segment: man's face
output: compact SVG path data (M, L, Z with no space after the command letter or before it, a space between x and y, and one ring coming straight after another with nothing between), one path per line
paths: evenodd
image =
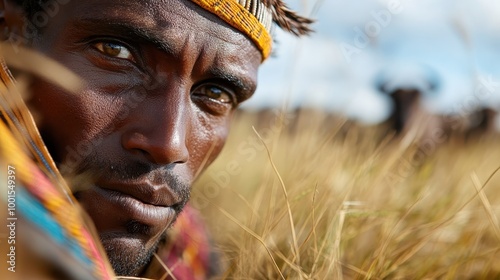
M201 170L211 163L219 153L225 141L231 116L237 104L251 96L256 86L257 69L261 60L260 53L250 40L218 18L189 1L171 0L75 0L60 6L60 12L41 30L40 37L33 42L33 47L65 65L86 81L84 89L76 95L64 91L41 80L33 82L34 93L29 105L40 117L38 125L49 150L65 175L70 174L78 188L74 194L93 219L112 264L119 274L137 274L149 259L159 240L188 200L191 185Z

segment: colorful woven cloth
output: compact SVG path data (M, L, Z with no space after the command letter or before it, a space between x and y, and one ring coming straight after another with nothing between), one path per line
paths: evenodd
M41 251L49 249L49 254L40 256L42 262L53 268L44 270L44 274L59 271L57 275L63 275L76 279L113 279L114 275L91 224L84 219L85 214L71 194L71 192L58 172L44 145L31 116L22 99L13 78L3 60L0 59L0 169L0 177L2 184L0 195L3 209L8 209L7 218L15 230L10 230L9 235L16 237L15 228L22 224L24 228L29 227L31 232L20 234L17 243L10 243L9 250L15 252L17 244L24 248L25 252L17 252L18 256L28 255L36 261L36 257ZM55 277L54 274L40 275L40 278ZM18 271L18 275L25 275L22 271ZM39 240L44 240L44 244L39 244ZM13 264L14 270L16 261L15 256ZM8 243L2 241L2 246Z
M206 228L197 211L192 208L188 205L184 210L177 220L175 226L169 233L169 238L165 247L157 253L169 268L176 279L195 280L207 279L209 275L216 268L212 267L216 262L211 254L211 249Z

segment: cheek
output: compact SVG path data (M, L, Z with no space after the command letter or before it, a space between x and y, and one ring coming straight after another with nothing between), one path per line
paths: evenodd
M203 171L215 160L222 150L228 136L230 121L230 117L216 118L211 118L199 117L198 122L194 124L194 130L196 133L191 135L189 140L190 156L190 169L193 173L193 176L198 175Z
M29 103L30 109L34 112L37 117L37 123L41 133L49 149L56 160L60 162L69 148L74 148L83 142L90 141L110 124L114 114L119 114L116 111L119 106L115 106L111 100L90 90L86 90L76 94L67 93L56 87L42 81L36 81L33 85L33 95Z

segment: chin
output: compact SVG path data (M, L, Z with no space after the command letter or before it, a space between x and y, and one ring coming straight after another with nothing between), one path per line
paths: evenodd
M109 261L117 276L130 276L135 277L140 275L140 274L151 260L158 247L161 238L152 241L153 246L148 246L145 244L143 239L116 233L107 233L99 235L103 246L108 256Z

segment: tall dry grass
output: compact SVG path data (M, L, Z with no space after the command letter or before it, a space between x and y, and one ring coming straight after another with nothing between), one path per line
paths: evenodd
M249 113L237 115L225 152L195 185L192 202L207 220L224 266L222 279L500 279L500 230L498 217L500 213L500 174L494 174L500 166L500 150L495 137L477 140L447 139L442 143L434 139L435 146L414 143L403 147L397 139L388 140L381 127L364 128L310 111L299 116L263 117ZM276 123L286 123L282 130ZM258 134L262 137L266 145L261 144Z

